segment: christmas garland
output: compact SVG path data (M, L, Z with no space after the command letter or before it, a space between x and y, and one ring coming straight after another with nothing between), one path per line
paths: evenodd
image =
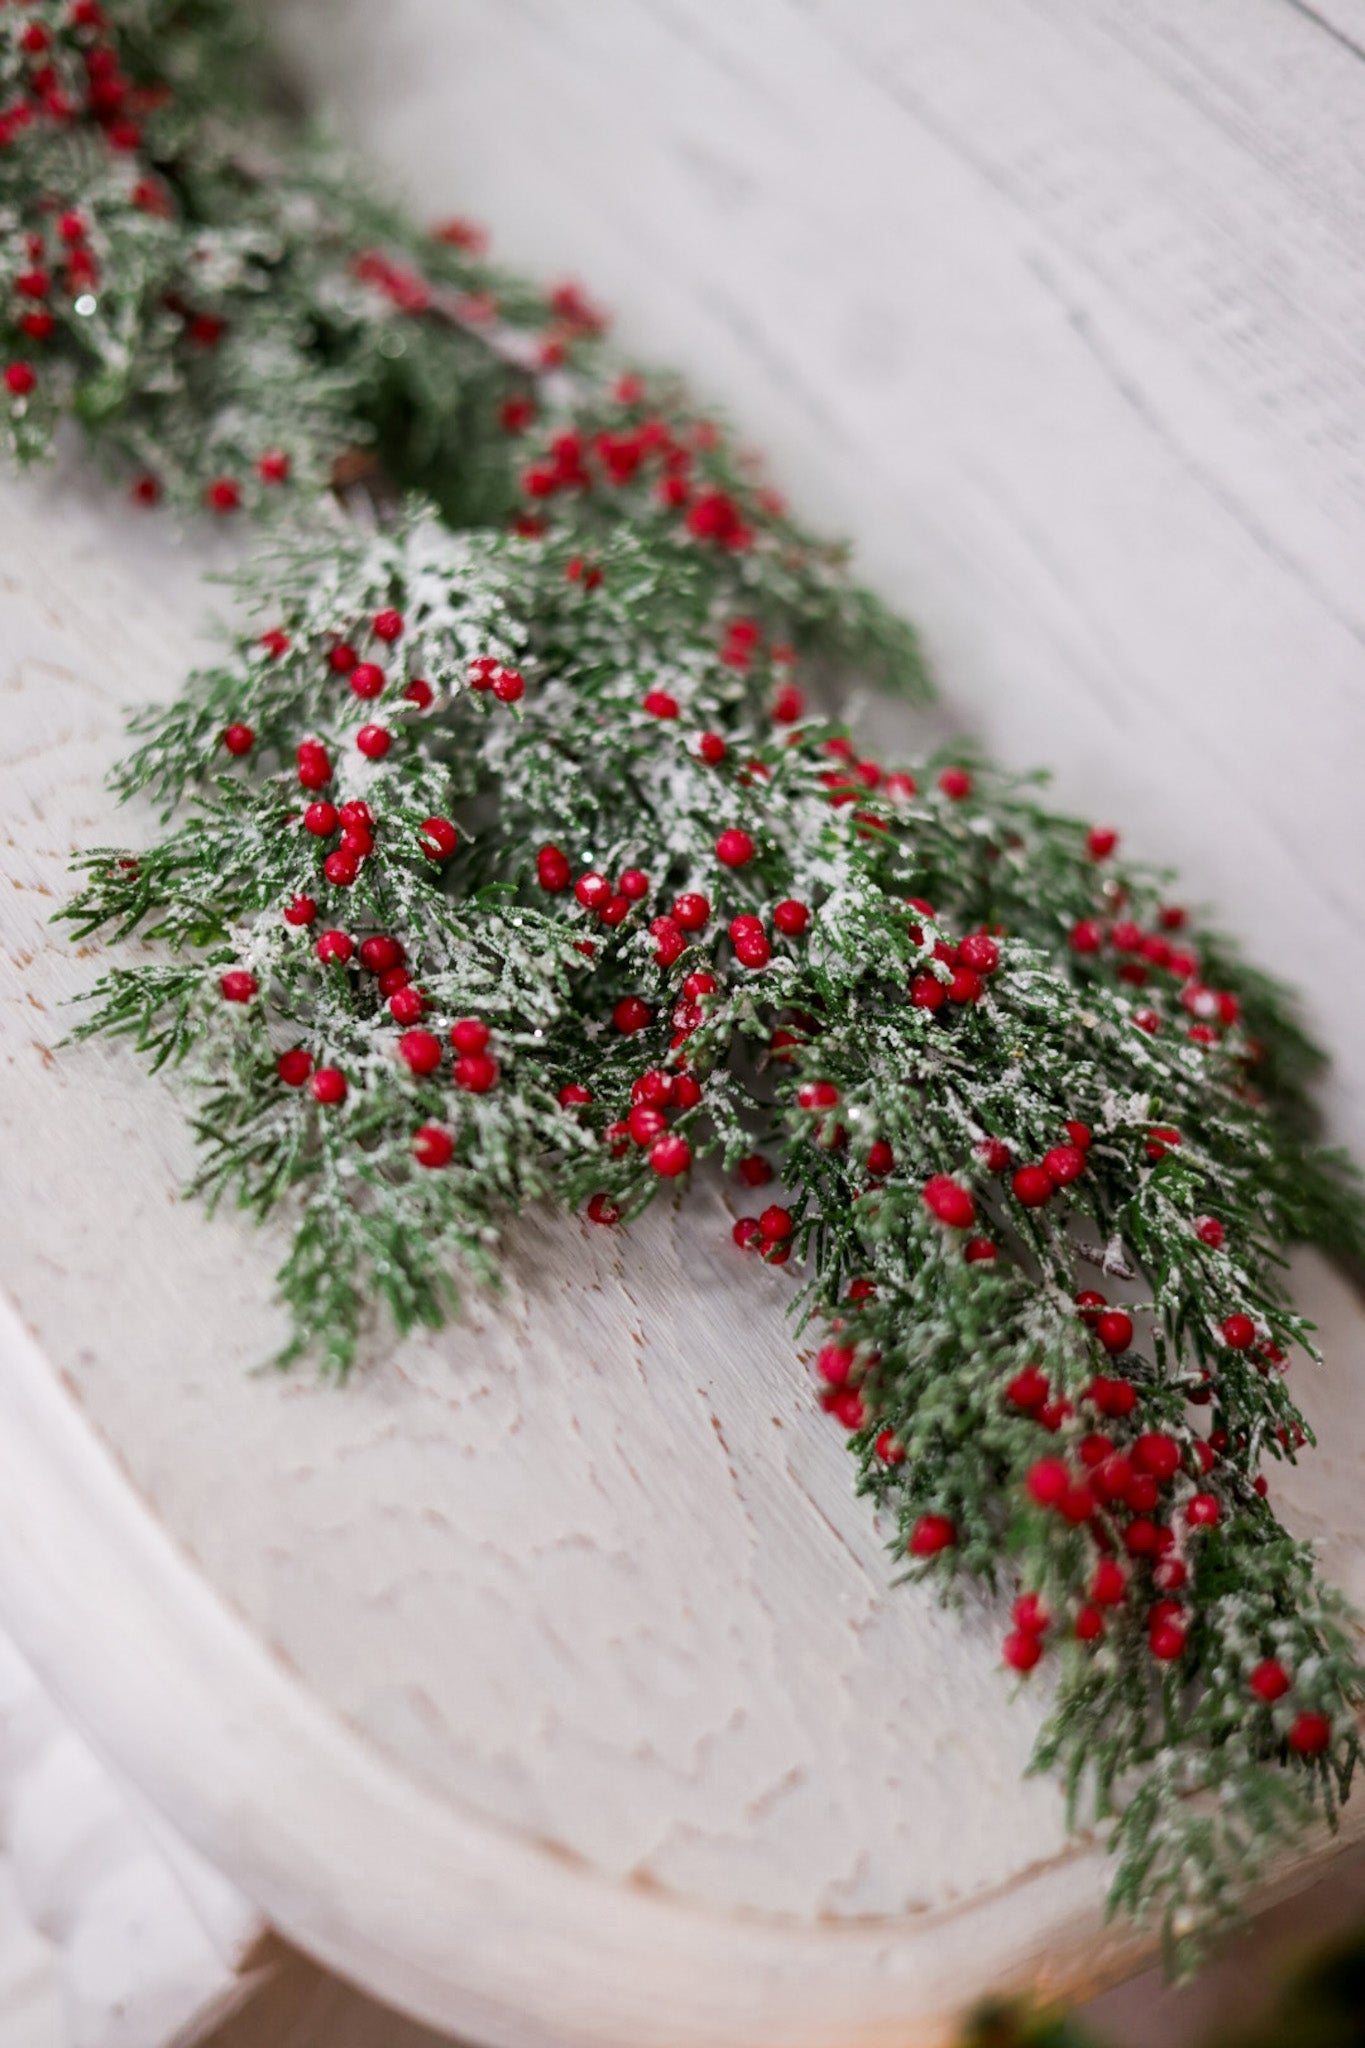
M1282 990L1167 900L1166 878L1122 861L1114 834L1053 813L1029 782L960 756L887 771L806 703L811 680L851 671L915 695L926 687L913 633L853 582L670 380L621 371L581 290L538 291L491 268L467 222L422 229L371 199L325 151L258 113L274 86L236 12L219 5L52 0L7 11L0 29L0 346L12 451L32 461L75 419L144 503L274 522L241 587L251 624L171 707L143 714L118 786L176 814L159 840L85 854L75 929L152 941L147 957L105 975L85 1031L122 1034L193 1087L205 1195L296 1220L280 1284L300 1353L344 1373L382 1305L399 1331L445 1318L462 1277L494 1279L504 1217L546 1195L615 1225L712 1153L754 1194L735 1254L798 1266L798 1310L824 1324L817 1384L908 1569L953 1596L970 1577L1017 1592L1004 1661L1056 1676L1036 1762L1063 1772L1074 1813L1107 1822L1116 1859L1112 1904L1161 1923L1172 1962L1190 1961L1274 1850L1348 1791L1363 1681L1343 1607L1275 1517L1261 1468L1307 1440L1283 1368L1313 1344L1280 1279L1291 1241L1358 1253L1365 1235L1350 1169L1313 1145L1308 1087L1318 1060Z

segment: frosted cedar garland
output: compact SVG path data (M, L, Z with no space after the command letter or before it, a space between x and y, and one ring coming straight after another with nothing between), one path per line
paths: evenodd
M1261 1468L1306 1440L1281 1369L1311 1338L1280 1285L1286 1243L1360 1247L1360 1209L1347 1172L1307 1141L1313 1053L1281 992L1165 900L1160 878L1119 861L1115 835L1046 811L1032 787L967 760L885 771L807 707L800 677L833 665L922 689L914 638L804 533L675 387L612 366L595 309L574 286L544 296L489 269L467 223L427 233L371 202L328 157L234 111L267 90L257 53L221 7L75 2L0 14L0 307L11 442L29 460L74 416L148 504L164 496L223 518L291 509L242 587L257 622L168 709L146 714L120 784L180 814L158 842L86 855L76 927L154 941L150 957L105 976L90 1023L186 1070L210 1195L297 1219L281 1283L300 1352L344 1372L383 1303L399 1330L443 1319L459 1274L494 1277L501 1219L547 1194L610 1226L714 1153L764 1207L735 1226L737 1254L800 1264L800 1306L825 1324L819 1398L849 1434L863 1486L896 1520L896 1550L950 1595L963 1573L1017 1593L1004 1661L1056 1676L1037 1761L1063 1771L1077 1813L1111 1823L1117 1906L1161 1921L1173 1962L1189 1961L1275 1846L1347 1792L1362 1684L1346 1616L1274 1516Z

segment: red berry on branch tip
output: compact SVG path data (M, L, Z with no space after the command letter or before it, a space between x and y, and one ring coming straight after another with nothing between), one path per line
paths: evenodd
M424 1030L411 1030L404 1033L398 1042L398 1055L413 1073L422 1076L432 1073L440 1066L443 1056L440 1040L433 1034Z
M1025 1165L1017 1170L1013 1176L1011 1185L1016 1199L1025 1207L1040 1207L1048 1201L1054 1191L1053 1181L1045 1167L1038 1165Z
M1226 1317L1221 1324L1221 1332L1224 1342L1233 1350L1244 1351L1250 1348L1255 1341L1256 1331L1253 1321L1245 1313L1236 1312Z
M312 1070L312 1058L308 1051L301 1047L295 1047L281 1054L276 1063L277 1074L283 1083L292 1088L301 1087L307 1080Z
M311 1079L310 1086L312 1095L319 1104L330 1106L339 1105L345 1101L348 1091L347 1079L342 1070L332 1067L317 1068Z
M920 1516L913 1525L908 1544L909 1554L922 1557L934 1556L956 1544L956 1533L953 1523L946 1516L931 1513Z
M1251 1672L1248 1679L1248 1688L1255 1697L1267 1705L1273 1704L1291 1690L1291 1679L1283 1664L1272 1658L1258 1663Z
M1306 1709L1298 1715L1290 1728L1287 1739L1290 1747L1296 1754L1310 1757L1322 1754L1329 1746L1331 1739L1331 1724L1326 1714Z
M652 1170L661 1177L673 1178L682 1174L691 1164L691 1149L686 1138L674 1132L656 1138L649 1151L649 1163Z
M483 1094L492 1090L499 1078L499 1068L497 1062L485 1052L463 1053L454 1061L453 1078L457 1087L466 1092L474 1094Z
M259 985L255 976L246 970L230 970L220 977L220 989L225 1001L239 1004L248 1002L258 993Z
M748 833L738 828L728 828L720 833L715 843L716 858L725 866L735 868L747 865L754 857L754 844Z
M1042 1657L1042 1645L1037 1635L1023 1630L1015 1630L1005 1637L1002 1647L1003 1661L1012 1669L1022 1674L1032 1670Z
M414 1136L412 1147L413 1157L420 1166L429 1169L438 1169L448 1164L454 1152L454 1140L451 1134L440 1126L428 1123L419 1127Z
M1129 1349L1133 1341L1134 1327L1131 1317L1125 1311L1107 1310L1098 1316L1094 1325L1096 1334L1102 1346L1113 1355L1122 1354Z
M969 1229L976 1220L976 1208L972 1193L948 1175L934 1175L924 1186L921 1197L937 1220L954 1229Z

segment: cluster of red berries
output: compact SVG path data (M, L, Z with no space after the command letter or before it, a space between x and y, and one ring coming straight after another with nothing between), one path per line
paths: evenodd
M1002 959L998 940L986 931L971 932L956 944L943 938L933 942L932 959L947 972L940 974L926 968L914 974L908 987L913 1006L934 1015L947 1005L968 1006L982 999L988 979L998 971ZM926 936L919 919L934 921L934 908L923 898L910 898L907 907L916 914L909 926L909 935L914 944L923 945Z
M608 1125L603 1137L613 1159L625 1158L633 1146L645 1152L652 1171L662 1179L680 1177L692 1164L692 1148L684 1135L668 1128L668 1114L693 1111L702 1102L702 1088L694 1075L682 1068L672 1072L653 1067L634 1077L628 1114ZM560 1091L561 1106L566 1108L591 1101L590 1091L575 1083Z
M625 428L600 430L590 437L570 428L553 435L543 455L522 473L522 490L528 500L539 504L565 492L584 492L597 488L617 489L648 481L655 504L680 515L686 531L695 539L738 551L752 545L755 530L737 501L725 490L693 479L696 455L708 453L716 444L715 430L706 422L694 427L688 441L660 418L649 418ZM535 519L519 521L519 530L542 530ZM639 391L633 381L625 389Z
M1068 944L1078 957L1095 957L1107 952L1119 959L1118 979L1138 989L1147 986L1156 972L1168 976L1179 986L1179 1003L1191 1019L1185 1035L1193 1043L1211 1047L1241 1021L1241 1005L1233 991L1210 988L1201 980L1199 957L1186 947L1173 945L1167 934L1184 928L1187 914L1179 906L1162 906L1157 913L1158 930L1146 932L1133 920L1120 919L1110 923L1097 916L1081 918L1071 925ZM1135 1023L1153 1035L1161 1029L1161 1013L1146 1007L1135 1013Z
M142 144L141 116L166 102L171 93L164 85L139 87L123 76L115 44L104 38L109 20L97 0L73 0L64 27L74 35L74 51L57 45L50 29L33 20L10 33L25 64L25 90L0 113L0 148L9 148L24 129L36 123L66 128L82 118L101 133L109 148L124 155L136 151ZM74 54L75 65L58 66L63 54Z

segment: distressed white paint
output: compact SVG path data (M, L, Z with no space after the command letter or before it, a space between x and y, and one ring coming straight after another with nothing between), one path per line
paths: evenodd
M304 1947L419 2015L500 2043L932 2040L964 1996L1000 1979L1074 1980L1122 1957L1097 1939L1100 1860L1066 1844L1053 1788L1019 1781L1038 1705L1009 1705L992 1613L951 1619L898 1590L832 1429L814 1413L782 1322L783 1278L735 1258L714 1190L620 1238L543 1218L522 1228L507 1300L439 1339L411 1345L342 1395L246 1372L270 1347L269 1272L280 1243L173 1203L189 1148L171 1095L109 1049L54 1056L63 1001L92 971L46 928L70 847L117 833L99 786L124 700L174 688L198 607L185 559L167 576L164 532L62 486L0 494L4 838L0 1282L23 1323L0 1332L0 1608L49 1679L160 1809ZM1182 862L1269 959L1287 927L1343 1063L1334 1103L1342 1132L1365 1124L1365 1070L1347 1027L1365 987L1352 927L1365 606L1351 568L1363 530L1352 415L1365 381L1358 354L1359 65L1288 4L1201 6L915 5L400 4L292 13L309 72L345 96L348 128L407 172L433 210L479 209L514 256L580 274L623 307L627 335L732 400L812 506L859 534L870 570L926 618L952 706L1016 758L1058 762L1066 794ZM1327 1538L1329 1566L1360 1595L1361 1316L1338 1282L1305 1261L1302 1288L1327 1325L1334 1365L1307 1397L1328 1445L1286 1492L1299 1525Z

